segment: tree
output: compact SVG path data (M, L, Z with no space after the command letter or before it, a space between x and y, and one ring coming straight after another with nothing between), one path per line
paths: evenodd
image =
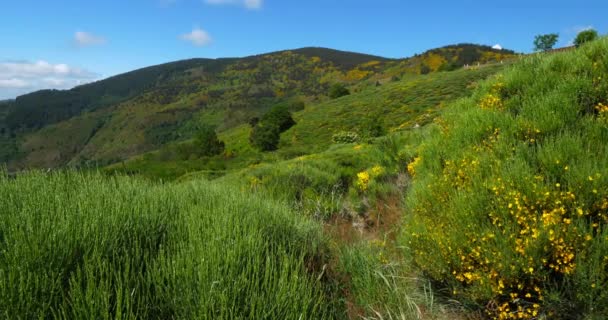
M423 63L420 67L420 74L424 75L428 74L432 71L430 67L428 65L424 64Z
M268 113L264 115L261 121L268 124L276 125L279 129L281 133L289 129L297 123L294 120L290 111L286 107L282 106L278 106L271 109Z
M225 146L224 142L220 141L218 138L214 127L208 125L204 125L198 128L195 138L195 145L202 156L212 156L221 154L224 150Z
M260 123L252 129L250 137L250 141L252 145L256 148L261 151L272 151L277 149L280 141L280 131L277 125Z
M343 84L337 83L330 87L329 93L329 97L332 99L336 99L347 95L350 95L350 92Z
M262 119L254 125L250 135L250 143L256 148L261 151L272 151L277 149L280 139L280 134L289 129L296 124L291 113L286 106L276 106L263 116Z
M534 42L534 50L537 51L541 51L545 52L550 50L554 47L557 42L559 38L558 34L553 33L553 34L536 35Z
M579 47L585 43L593 41L597 39L598 35L597 31L593 29L588 29L590 30L584 30L579 33L574 41L575 47Z
M360 132L363 137L369 138L373 138L382 136L386 134L386 131L383 126L383 122L381 118L377 116L368 116L366 120L362 124L360 128Z

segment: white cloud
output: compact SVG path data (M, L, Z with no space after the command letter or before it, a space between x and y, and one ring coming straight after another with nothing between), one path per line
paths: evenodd
M263 5L263 0L205 0L206 3L212 5L241 5L248 9L260 9Z
M504 48L499 44L497 44L492 47L492 48L496 50L501 50Z
M189 42L196 46L203 46L207 45L211 43L212 39L208 32L202 29L198 28L194 28L190 33L184 34L179 37L181 39Z
M28 87L28 83L21 79L14 78L10 79L0 79L0 89L6 88L13 89L20 88L24 88Z
M77 46L84 47L88 46L101 45L106 43L107 41L104 37L98 36L91 33L86 32L82 31L77 31L74 35L74 42Z
M68 89L83 84L97 80L100 76L86 70L70 66L66 64L52 64L46 61L29 62L27 61L10 61L8 62L0 62L0 99L12 98L25 93L43 89Z

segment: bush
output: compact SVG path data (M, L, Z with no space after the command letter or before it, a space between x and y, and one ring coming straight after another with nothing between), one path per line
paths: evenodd
M597 31L593 29L588 29L590 30L585 30L579 33L576 38L575 37L574 43L576 47L579 47L585 43L593 41L597 39L598 35Z
M386 134L386 130L384 128L382 119L380 117L368 116L366 121L362 124L360 128L360 132L363 137L370 138L374 138L382 136Z
M280 141L280 131L278 126L274 124L270 124L260 123L253 128L251 132L250 139L251 144L256 148L261 151L273 151L277 149Z
M330 87L329 93L329 97L332 99L336 99L347 95L350 95L350 92L343 84L337 83Z
M214 127L203 125L197 131L195 139L195 147L199 149L199 152L194 153L199 153L203 156L214 156L223 153L225 146L224 142L220 141L218 138Z
M335 143L344 143L342 144L351 143L355 143L359 141L360 139L357 133L353 132L349 132L344 131L337 133L332 136L332 141Z
M503 75L481 85L472 97L458 102L434 124L432 137L419 148L418 155L407 169L414 178L408 198L411 215L407 220L403 239L410 247L412 257L425 273L448 288L454 297L465 304L484 309L489 316L500 319L570 319L573 314L582 318L605 319L608 315L608 295L605 288L608 283L608 160L608 131L602 115L589 111L591 105L600 109L608 98L605 93L608 85L596 79L608 77L608 66L605 62L608 40L595 42L576 51L538 58L532 57L522 61ZM488 105L488 96L497 102Z

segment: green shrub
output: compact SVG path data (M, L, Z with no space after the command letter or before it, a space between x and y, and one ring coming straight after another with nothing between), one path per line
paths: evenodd
M589 30L580 31L574 41L575 47L579 47L585 43L593 41L597 39L598 35L597 31L593 29L589 29Z
M374 138L382 136L386 134L386 130L384 127L381 117L375 116L367 116L366 119L360 127L360 134L367 138Z
M272 151L277 149L280 141L280 134L281 132L278 126L273 124L260 123L253 128L251 132L250 139L251 144L256 148L261 151Z
M433 126L433 136L418 149L418 157L407 167L414 178L407 205L412 210L404 229L403 240L409 247L413 258L426 274L449 289L453 297L468 305L485 310L489 316L500 319L570 319L574 314L583 318L606 318L608 314L606 287L608 283L608 155L608 130L601 111L608 98L605 79L608 74L608 40L601 40L572 52L526 58L502 75L482 84L472 96L453 105Z
M358 134L354 132L351 132L344 131L337 133L332 136L332 141L335 143L340 143L344 144L351 143L355 143L359 141L360 139Z
M350 92L343 84L337 83L330 87L329 93L329 97L332 99L336 99L347 95L350 95Z

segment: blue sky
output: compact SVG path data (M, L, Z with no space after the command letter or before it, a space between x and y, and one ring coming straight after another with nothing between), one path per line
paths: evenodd
M194 57L234 57L309 46L320 46L392 57L405 57L444 45L467 42L491 45L497 44L521 52L530 52L535 34L554 32L561 34L559 46L567 45L581 29L593 27L603 34L608 33L608 0L540 0L480 1L330 0L84 0L3 0L0 4L0 99L11 98L19 94L43 88L64 88L151 65Z

